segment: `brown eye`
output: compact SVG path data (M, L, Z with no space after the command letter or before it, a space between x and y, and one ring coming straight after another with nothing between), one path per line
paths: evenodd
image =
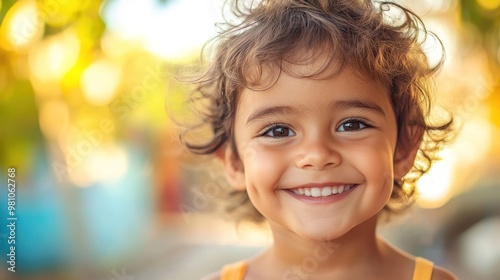
M287 137L294 136L295 134L291 129L285 126L274 126L265 132L264 135L270 137Z
M367 125L362 122L353 120L350 120L345 122L339 126L338 131L343 132L351 131L355 131L363 129L368 127Z

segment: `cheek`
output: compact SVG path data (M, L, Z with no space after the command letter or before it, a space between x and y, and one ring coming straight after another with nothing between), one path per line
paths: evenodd
M393 154L391 146L388 141L377 140L365 143L355 152L351 153L352 158L356 163L357 169L366 176L368 180L372 180L385 187L392 188L393 174Z
M278 182L286 161L282 153L273 149L269 149L255 145L247 145L242 151L242 155L247 185L247 187L254 188L256 187L261 188L263 187L268 188L274 188Z

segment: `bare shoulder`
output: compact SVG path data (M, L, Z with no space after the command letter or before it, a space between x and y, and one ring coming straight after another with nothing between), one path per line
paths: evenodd
M433 280L458 280L458 279L453 273L449 271L444 268L437 266L435 266L433 270L432 279Z
M203 280L219 280L221 276L220 270L216 272L212 273L200 279Z

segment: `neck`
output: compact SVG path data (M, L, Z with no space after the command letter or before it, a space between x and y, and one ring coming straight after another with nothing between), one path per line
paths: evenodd
M381 243L376 236L376 231L377 217L375 216L357 226L341 237L333 240L319 241L307 240L277 225L271 225L274 237L274 244L268 253L269 258L278 261L277 266L284 268L285 273L289 273L302 274L301 279L311 274L321 274L325 272L352 270L354 267L363 268L367 268L362 266L369 263L376 264L382 254Z

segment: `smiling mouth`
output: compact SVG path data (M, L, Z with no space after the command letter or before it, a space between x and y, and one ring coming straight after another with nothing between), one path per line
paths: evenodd
M299 188L289 189L296 194L310 197L326 197L334 195L340 194L353 188L357 185L354 184L349 185L329 186L323 187Z

